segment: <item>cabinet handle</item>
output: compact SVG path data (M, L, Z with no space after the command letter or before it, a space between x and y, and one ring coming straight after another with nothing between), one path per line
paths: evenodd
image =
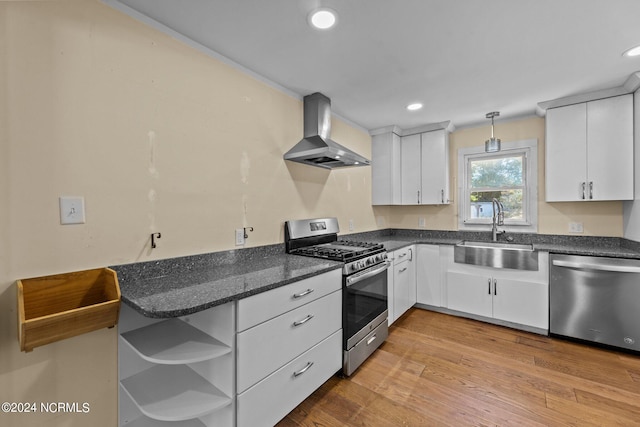
M413 252L412 248L409 248L410 257L409 260L411 261L413 258Z
M304 296L309 294L313 292L314 290L309 288L305 291L301 292L302 293L293 294L293 298L296 299Z
M372 342L376 340L377 336L377 334L375 334L367 340L366 343L367 346L371 344Z
M399 273L401 273L407 270L407 267L405 267L401 269L400 268Z
M494 288L494 295L497 295L497 280L495 279L493 280Z
M315 316L311 315L308 315L303 319L299 321L295 321L293 324L294 328L295 327L299 326L307 322L313 318Z
M490 296L491 292L491 278L489 278L488 281L488 293Z
M593 183L591 180L589 183L589 199L593 199Z
M444 189L442 189L441 192L441 202L442 204L446 203L444 201Z
M581 197L583 200L586 199L586 182L582 182L581 185L582 193Z
M405 257L407 255L406 251L405 253L399 254L398 257L399 258Z
M299 371L294 372L294 377L297 377L303 374L309 369L313 366L314 362L308 362L306 366Z
M420 190L418 190L417 193L417 203L420 204Z

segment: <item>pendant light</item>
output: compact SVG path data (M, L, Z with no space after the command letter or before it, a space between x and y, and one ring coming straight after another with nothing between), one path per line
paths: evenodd
M486 118L491 118L491 138L485 141L485 152L489 153L494 152L499 152L501 148L501 143L500 139L494 137L494 118L499 116L501 114L498 112L491 112L486 114Z

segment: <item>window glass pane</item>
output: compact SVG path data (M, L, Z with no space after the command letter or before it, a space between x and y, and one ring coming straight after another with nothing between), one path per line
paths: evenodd
M515 157L505 157L482 159L472 159L469 164L470 168L470 188L483 188L492 187L496 188L522 186L524 181L523 176L523 156L517 156Z
M517 220L523 220L523 196L524 192L521 188L516 190L490 191L474 191L470 193L470 206L469 219L491 219L493 214L492 205L493 198L499 200L504 205L504 219Z

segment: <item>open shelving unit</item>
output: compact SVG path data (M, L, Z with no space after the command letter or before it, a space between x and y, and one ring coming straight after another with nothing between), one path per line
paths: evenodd
M179 319L174 318L156 323L121 334L122 338L144 359L154 363L163 364L182 364L199 362L216 358L231 352L231 348L218 340Z
M185 317L162 320L146 318L128 307L123 305L120 322L119 368L120 386L120 426L134 427L155 426L166 426L203 427L215 425L233 425L235 415L233 374L235 365L234 344L234 304L226 304Z

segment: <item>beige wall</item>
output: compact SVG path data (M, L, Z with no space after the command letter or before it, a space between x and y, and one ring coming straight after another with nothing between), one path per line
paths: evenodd
M116 331L107 329L37 348L29 354L18 351L14 280L109 265L234 249L234 228L253 226L246 246L282 243L285 219L336 215L344 228L352 218L357 232L376 228L370 193L370 168L357 168L330 171L282 161L282 155L302 137L302 102L93 0L44 2L0 2L0 85L0 260L0 402L89 402L90 414L0 414L0 426L54 425L58 426L115 425L117 421L117 370ZM335 119L331 136L368 158L372 152L368 132ZM86 207L86 225L59 226L58 197L62 195L84 196ZM149 251L150 232L162 232L157 249Z
M494 128L496 136L504 142L532 139L538 139L538 234L569 234L569 222L583 222L584 235L621 237L623 232L622 202L585 202L545 203L544 160L545 133L544 118L531 117L522 119L497 121ZM419 218L425 217L426 229L447 230L458 230L458 222L458 149L483 145L490 134L490 125L473 128L466 128L454 131L450 136L450 164L452 204L447 206L418 206L389 208L389 222L391 226L399 228L418 228Z

